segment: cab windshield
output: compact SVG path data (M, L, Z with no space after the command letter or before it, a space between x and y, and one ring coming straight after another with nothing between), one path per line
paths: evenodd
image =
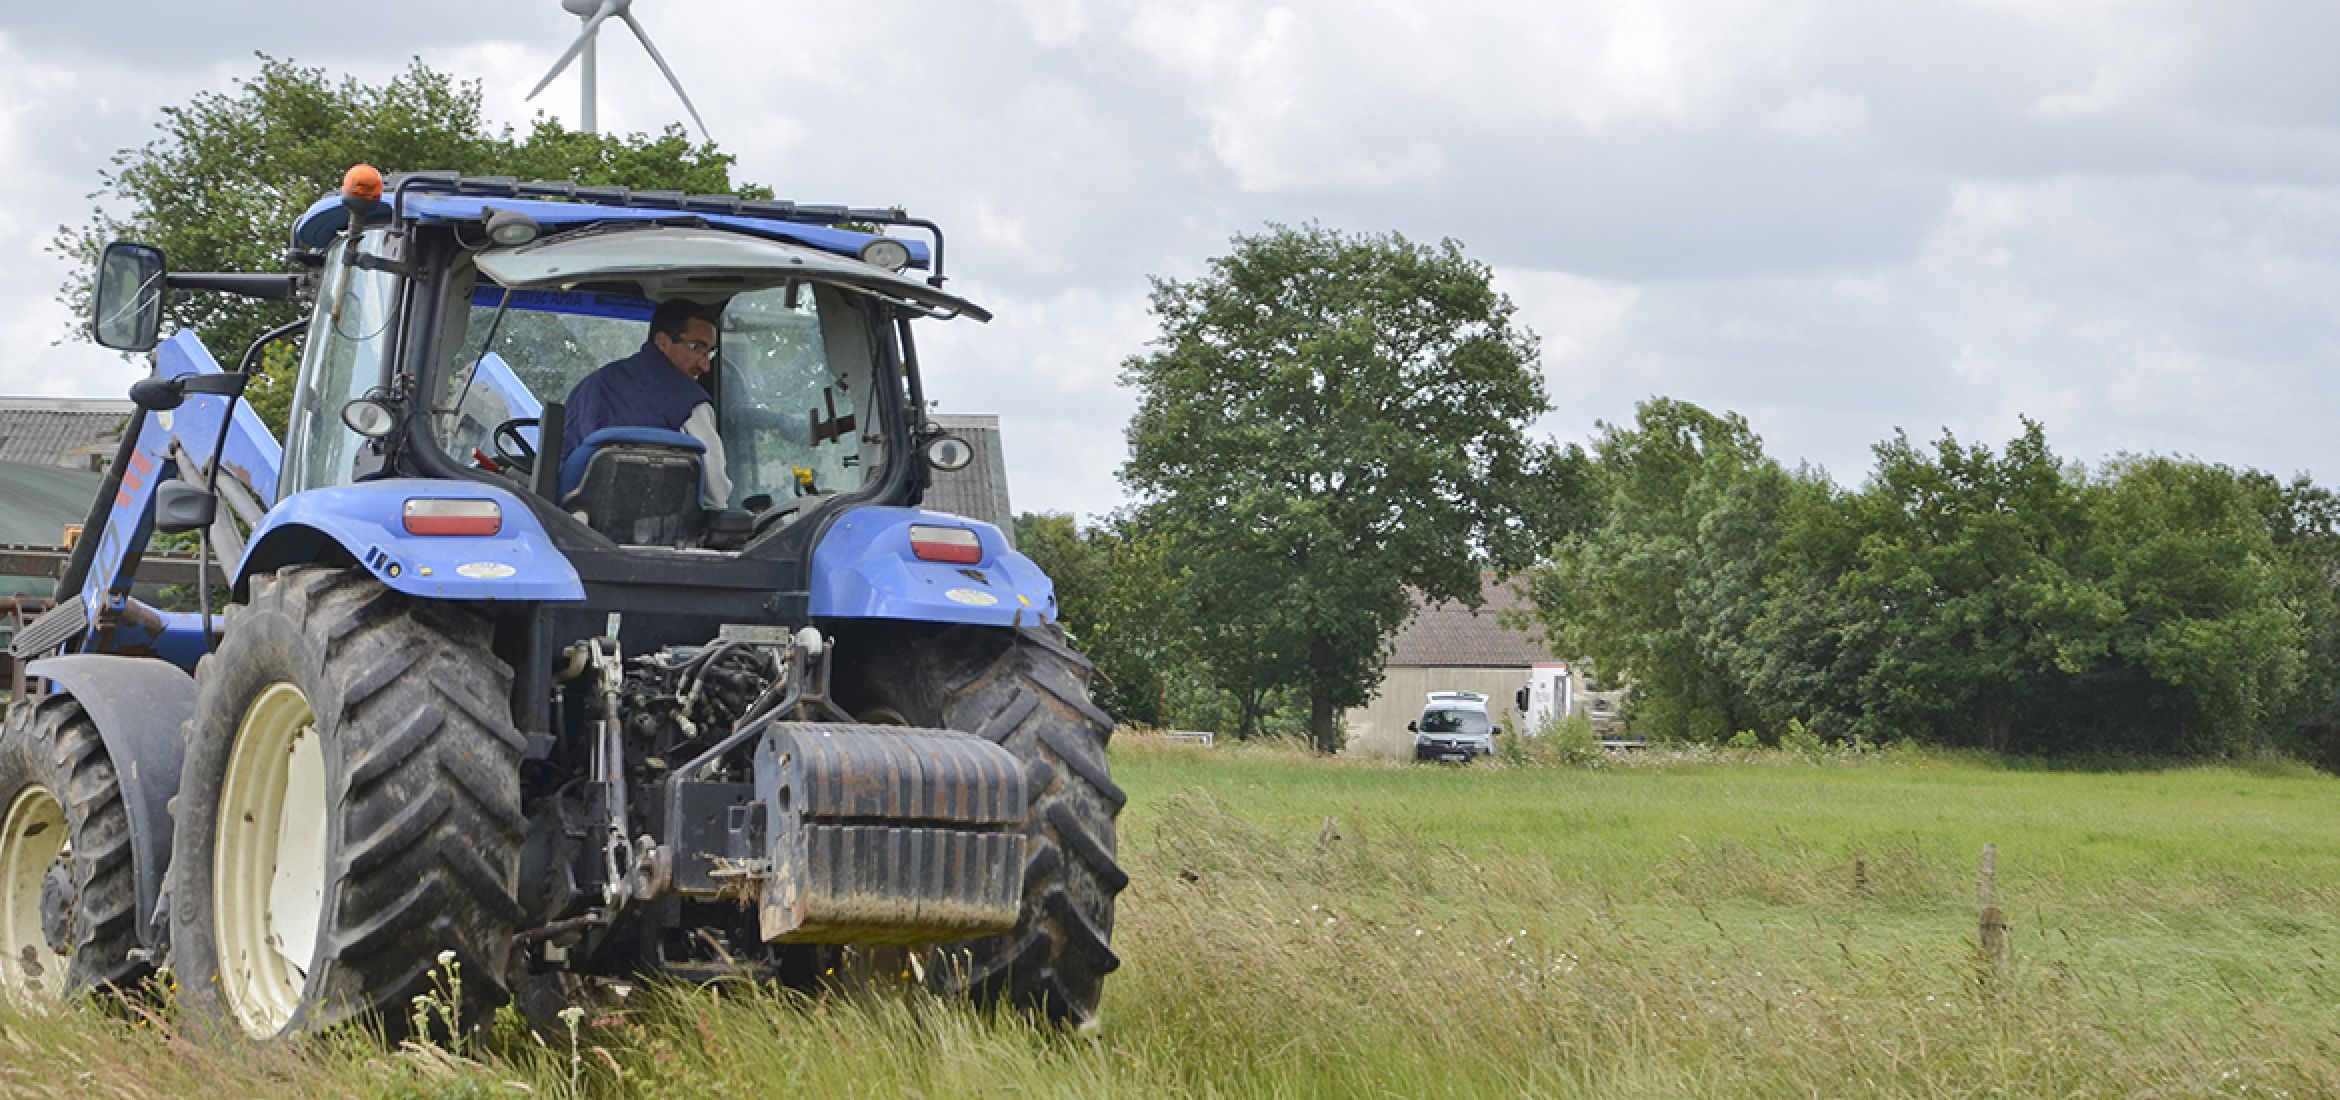
M1431 709L1424 712L1419 722L1419 731L1427 733L1453 733L1473 735L1490 733L1492 729L1490 720L1483 712L1472 710L1448 709Z
M765 494L776 503L861 489L883 463L880 438L869 398L875 378L868 299L830 286L796 282L730 293L688 295L719 312L718 340L713 369L699 381L714 406L732 489L731 508ZM535 422L545 403L561 401L593 371L646 349L653 299L597 290L511 289L477 275L455 331L448 334L433 414L437 440L453 459L480 469L520 477L538 440Z

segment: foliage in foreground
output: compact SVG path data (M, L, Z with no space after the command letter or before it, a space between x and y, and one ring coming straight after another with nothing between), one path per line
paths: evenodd
M656 991L582 1024L578 1040L517 1034L387 1051L355 1034L273 1051L222 1045L92 1013L0 1014L0 1093L29 1096L735 1096L786 1091L807 1095L1641 1096L2326 1095L2340 1090L2340 980L2328 963L2340 949L2340 842L2330 778L2211 769L2083 775L1917 751L1824 757L1695 748L1613 756L1603 769L1426 767L1315 758L1302 746L1211 751L1126 744L1115 763L1133 797L1122 842L1133 876L1115 938L1126 965L1109 984L1103 1032L1068 1036L924 997L807 997L727 986ZM1998 896L2013 926L2002 961L1977 950L1976 863L1983 843L2000 844Z

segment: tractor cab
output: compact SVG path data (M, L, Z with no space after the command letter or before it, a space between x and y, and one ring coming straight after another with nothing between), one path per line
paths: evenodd
M925 262L926 249L892 237L742 217L639 217L643 210L521 199L502 202L425 190L407 194L390 225L362 231L326 256L321 283L334 324L312 351L291 433L299 488L381 475L395 452L352 437L340 412L353 400L383 406L364 420L385 425L405 420L405 433L433 453L415 465L516 486L602 538L622 546L735 552L842 499L907 504L923 481L906 445L922 431L906 388L907 316L988 318L980 308L905 272ZM704 394L703 437L689 436L672 410L644 407L573 433L559 426L569 395L602 367L651 350L651 317L661 302L691 302L715 322L704 373L691 380ZM299 232L314 235L352 215L329 201L314 208Z

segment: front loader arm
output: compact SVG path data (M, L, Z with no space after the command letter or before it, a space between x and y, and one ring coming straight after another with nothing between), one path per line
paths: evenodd
M148 648L189 666L204 646L198 616L155 611L130 597L139 564L152 538L156 488L171 477L198 478L211 464L230 397L191 393L176 410L140 412L133 427L135 443L117 456L118 485L96 528L82 531L86 560L78 552L65 580L79 585L60 594L59 607L24 632L14 647L19 656L32 656L78 640L80 650L108 652ZM238 401L221 450L222 511L212 530L223 562L240 558L244 530L275 497L283 450L248 403ZM155 349L155 376L164 379L223 372L192 331L181 330Z

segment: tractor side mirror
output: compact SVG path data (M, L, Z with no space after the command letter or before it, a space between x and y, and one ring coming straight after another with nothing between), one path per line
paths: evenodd
M131 352L149 351L157 344L165 289L167 268L162 251L149 245L119 241L108 244L100 260L93 296L92 336L101 346Z
M154 528L163 534L178 534L207 528L213 523L217 508L217 498L203 487L180 479L173 479L156 487Z
M948 472L964 469L972 463L975 457L974 449L965 441L952 435L937 435L927 440L923 447L923 454L929 465L938 470Z

